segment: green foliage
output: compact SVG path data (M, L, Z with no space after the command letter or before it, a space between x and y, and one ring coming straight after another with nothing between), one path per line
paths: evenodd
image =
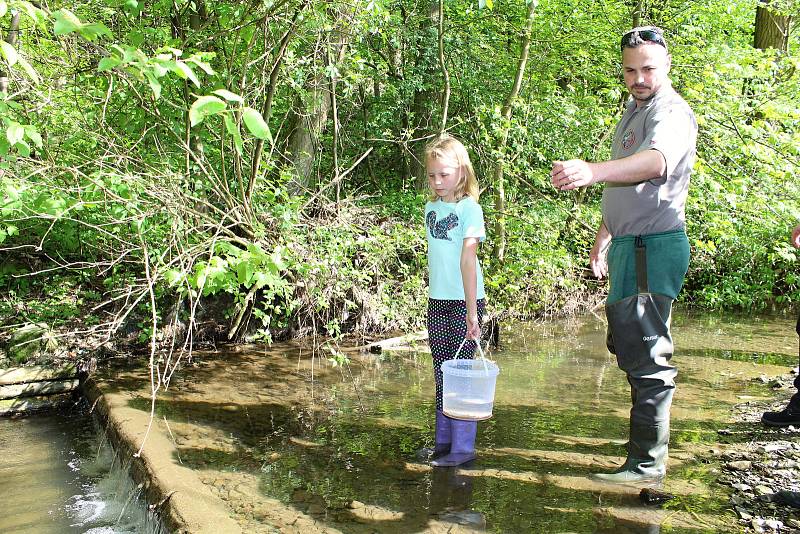
M82 271L111 297L128 292L142 297L151 275L159 309L176 301L232 296L231 318L253 317L265 338L271 329L288 325L336 336L351 330L409 329L423 326L425 309L425 252L421 209L427 196L414 173L421 148L441 118L437 27L427 4L417 2L317 3L155 2L94 0L87 3L63 3L50 12L23 1L0 1L0 22L10 28L13 12L20 12L20 40L0 42L0 60L9 74L9 92L0 102L0 243L9 259L21 251L49 264ZM516 72L528 2L446 1L444 47L451 83L449 131L466 141L478 172L490 235L481 250L491 308L524 317L571 310L603 290L586 272L587 256L599 218L600 187L577 194L557 194L548 183L551 161L566 158L603 159L609 156L610 137L626 95L619 78L618 36L629 24L629 3L561 0L536 4L531 55L510 119L501 113ZM671 46L674 84L694 109L700 125L698 156L686 216L694 254L683 298L697 306L754 308L800 302L800 278L787 234L799 217L800 113L795 34L788 54L752 49L753 2L671 0L658 6L647 4L641 22L665 25ZM505 262L494 261L492 223L504 216L508 231ZM505 173L506 207L495 209L493 172L499 165ZM22 281L2 275L6 289L22 292ZM293 135L306 128L309 142L293 146ZM308 172L299 163L309 150Z
M101 36L111 37L112 35L109 29L103 23L85 23L80 21L77 16L66 8L63 8L53 14L55 20L54 29L54 35L59 36L75 32L79 33L82 37L89 41L93 41Z
M719 58L716 68L706 68L695 76L687 76L686 93L690 98L701 99L695 107L701 127L698 158L687 216L694 254L688 288L690 299L704 307L762 308L774 302L797 302L800 298L797 283L797 254L789 244L789 233L798 220L798 203L794 200L800 197L797 180L799 125L800 114L795 99L800 87L793 73L799 63L792 57L777 57L774 50L766 51L722 46L703 52Z
M97 316L85 315L85 310L97 304L100 299L98 293L92 290L82 277L69 274L50 276L34 275L29 267L18 263L6 263L0 270L0 282L6 289L5 298L0 304L0 315L6 323L17 324L39 322L54 327L69 325L79 317L85 326L97 322Z

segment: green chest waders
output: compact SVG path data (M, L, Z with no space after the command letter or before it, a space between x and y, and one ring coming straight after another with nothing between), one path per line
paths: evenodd
M607 340L608 349L616 356L619 368L626 372L631 388L632 407L630 411L628 454L625 464L617 471L629 473L633 477L657 479L663 477L666 471L666 460L668 448L670 409L675 388L676 368L670 364L673 348L670 326L672 298L665 295L650 293L647 276L647 250L642 236L637 236L634 243L637 287L637 294L624 298L606 306L606 314L609 326Z

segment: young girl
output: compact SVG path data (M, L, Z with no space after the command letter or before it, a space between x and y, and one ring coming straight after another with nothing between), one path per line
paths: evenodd
M433 459L431 466L446 467L460 465L475 458L476 421L464 421L447 417L442 413L442 362L455 358L459 347L465 338L469 340L458 354L458 358L471 358L480 337L485 298L482 272L476 256L478 244L486 238L482 209L478 203L479 190L476 177L466 149L460 141L447 135L442 135L430 143L425 150L426 168L432 195L425 208L425 219L428 249L429 285L428 332L433 361L436 386L436 415L435 448L424 451Z

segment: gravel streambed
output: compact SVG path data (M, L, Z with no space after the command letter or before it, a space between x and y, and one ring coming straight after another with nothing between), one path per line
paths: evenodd
M780 428L766 426L759 422L764 411L777 411L784 408L790 396L795 392L793 381L798 370L794 369L791 374L773 378L763 376L757 380L777 393L773 402L749 401L734 406L733 425L719 431L720 442L728 445L721 455L722 469L718 482L730 487L732 491L730 502L739 518L739 523L744 532L770 533L800 532L800 493L794 497L786 492L800 492L800 431L800 425Z

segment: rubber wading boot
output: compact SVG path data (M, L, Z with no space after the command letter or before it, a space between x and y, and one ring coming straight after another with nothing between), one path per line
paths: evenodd
M450 453L442 457L431 462L431 465L435 467L452 467L460 465L475 459L475 444L477 429L477 421L464 421L456 419L450 419L452 431L452 441Z
M630 424L630 438L628 444L628 455L625 463L616 470L610 473L593 474L592 478L600 481L614 483L644 483L661 481L665 477L669 435L669 428L667 424L653 425Z
M440 457L450 452L452 437L451 419L444 415L441 411L437 410L435 422L435 438L434 447L427 447L420 449L417 453L417 458L423 461L429 461Z
M796 426L800 427L800 410L798 407L790 405L780 411L776 411L766 412L762 414L761 422L765 425L769 426L778 427Z

